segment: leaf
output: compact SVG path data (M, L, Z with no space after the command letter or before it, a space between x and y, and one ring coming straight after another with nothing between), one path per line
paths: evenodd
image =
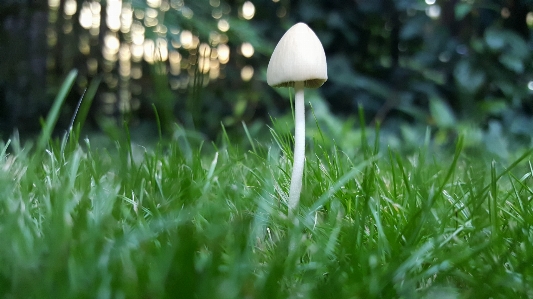
M503 31L495 28L490 28L486 30L485 35L485 41L487 45L491 50L496 51L503 49L506 43L506 39L505 35Z
M502 55L499 59L500 63L502 64L508 69L515 72L516 73L522 73L524 70L524 66L522 60L517 56L509 54L504 54L506 55Z
M454 70L454 76L456 81L458 85L464 89L467 93L476 93L485 81L486 77L485 73L479 70L474 68L471 63L467 60L461 60L456 66Z
M484 113L491 114L495 114L495 115L503 113L507 109L509 108L504 98L500 99L496 98L491 98L489 97L481 103L480 102L480 107Z
M465 3L460 3L455 6L455 19L458 21L462 20L467 15L471 12L473 7L471 4Z
M401 28L400 33L400 38L403 40L408 40L416 38L424 35L424 30L425 26L424 26L427 21L428 20L424 17L416 17L415 15L415 17L407 19L405 23Z
M529 57L529 49L527 44L522 37L511 31L492 27L486 30L484 38L486 44L490 50L500 54L499 61L504 67L516 73L522 73L524 70L524 61Z
M456 119L454 114L452 110L446 102L439 98L435 97L430 100L430 111L431 115L437 126L443 128L447 128L452 127L456 123Z
M512 31L498 28L491 27L486 30L484 38L486 44L492 51L501 53L507 55L514 56L514 58L521 61L525 59L529 56L530 51L526 41L519 35Z

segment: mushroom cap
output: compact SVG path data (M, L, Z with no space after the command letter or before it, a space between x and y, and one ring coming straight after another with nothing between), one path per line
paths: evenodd
M276 46L268 64L267 73L267 82L270 86L277 87L294 87L294 83L303 81L305 87L314 88L320 87L327 79L327 66L325 53L322 45L317 36L309 26L304 23L297 23L290 28L282 37Z

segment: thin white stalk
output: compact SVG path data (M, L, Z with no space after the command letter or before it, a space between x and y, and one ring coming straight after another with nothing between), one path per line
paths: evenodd
M295 82L295 135L294 158L289 195L289 199L288 203L289 213L298 206L301 191L305 157L305 118L304 95L304 82Z

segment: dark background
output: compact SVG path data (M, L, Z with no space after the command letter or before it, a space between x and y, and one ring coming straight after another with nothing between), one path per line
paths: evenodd
M0 6L0 134L7 138L16 129L22 134L32 135L40 130L40 117L45 116L66 74L73 68L79 69L79 76L63 110L57 130L67 129L78 99L92 80L101 80L85 130L100 131L104 123L122 124L125 119L131 127L155 122L152 104L157 108L165 133L171 133L175 123L214 139L219 134L222 123L229 131L242 129L243 121L253 128L270 123L270 117L290 114L287 89L273 89L265 83L266 66L274 46L286 30L297 22L306 22L321 39L327 55L329 79L320 89L308 92L313 100L332 111L319 117L326 129L335 130L328 118L342 122L356 118L358 107L363 107L367 124L379 122L384 130L409 141L408 128L430 128L445 142L467 127L484 136L510 137L526 145L531 144L533 132L533 73L532 56L533 1L521 0L493 1L471 1L365 0L291 1L253 0L255 16L246 21L239 11L245 1L205 0L161 0L169 9L152 8L159 11L158 22L166 26L167 32L159 32L153 27L145 27L145 39L163 38L170 42L178 37L170 29L189 30L202 42L208 43L212 32L226 35L231 52L230 60L221 70L223 77L202 86L195 58L199 56L196 49L176 49L190 64L176 77L161 67L167 63L130 62L143 70L141 78L121 75L118 61L107 61L102 54L104 39L109 30L106 26L106 7L110 1L76 1L77 9L71 17L65 11L65 0L53 7L45 0L2 0ZM80 8L95 2L100 4L101 24L92 35L79 24ZM256 51L251 58L244 57L239 50L242 42L250 42ZM153 9L144 1L122 1L138 11ZM217 28L216 12L229 22L230 28L225 34ZM243 66L253 66L254 74L250 81L242 81L240 73ZM131 43L131 36L120 31L115 33L122 44ZM190 80L177 90L171 87L173 81ZM85 40L91 53L81 53L80 40ZM194 13L191 18L184 17L183 6ZM91 70L88 62L98 62L97 68Z

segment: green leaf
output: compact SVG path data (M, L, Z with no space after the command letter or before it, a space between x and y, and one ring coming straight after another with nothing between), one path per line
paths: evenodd
M492 98L488 98L481 103L480 102L480 106L483 112L493 114L500 114L504 112L505 112L505 110L509 108L507 103L506 103L505 99Z
M505 34L504 32L498 29L492 28L490 28L486 30L485 35L485 41L488 46L491 50L496 51L503 49L506 43L506 39Z
M486 77L485 73L473 67L471 63L466 60L461 60L456 66L454 70L454 75L455 79L459 86L463 88L467 93L476 93L485 81Z
M514 55L508 54L510 55L502 55L499 59L500 63L501 63L508 69L515 72L516 73L522 73L524 70L524 66L522 60L518 57Z
M438 98L432 98L430 101L430 111L431 115L437 126L443 128L447 128L451 127L456 123L456 119L454 114L452 110L447 103L445 103L442 99Z
M455 19L459 21L461 20L472 11L473 6L471 4L465 3L460 3L455 6Z

